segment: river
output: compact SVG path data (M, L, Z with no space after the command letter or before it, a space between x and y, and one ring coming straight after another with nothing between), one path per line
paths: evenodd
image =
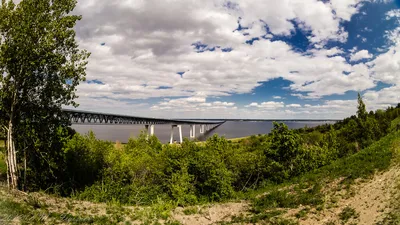
M200 135L199 126L196 126L196 136L199 140L203 140L215 134L229 138L235 138L261 134L266 134L270 132L272 128L272 122L268 121L228 121L205 135ZM144 125L99 125L79 124L75 124L71 126L78 132L82 134L86 134L91 130L95 133L97 138L104 140L114 141L119 141L123 143L126 143L130 137L134 137L144 130ZM155 135L164 143L168 142L170 138L171 125L155 125ZM285 123L292 129L301 128L306 126L311 127L333 122L302 121L296 122L289 121ZM183 125L182 127L183 137L189 137L189 125ZM178 129L174 128L174 139L177 140L179 139Z

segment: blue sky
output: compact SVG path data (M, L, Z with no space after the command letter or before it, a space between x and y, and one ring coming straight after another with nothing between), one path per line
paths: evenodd
M263 118L267 119L304 118L342 118L355 113L357 92L361 93L370 111L400 103L400 38L400 1L382 0L281 0L245 0L239 1L211 0L194 2L181 0L150 0L146 1L134 0L101 1L87 0L79 1L75 12L84 16L76 28L80 47L92 52L87 71L87 81L78 87L80 109L143 116L178 118Z

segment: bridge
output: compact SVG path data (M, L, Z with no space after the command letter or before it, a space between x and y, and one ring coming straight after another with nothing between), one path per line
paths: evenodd
M182 129L182 125L190 125L190 133L189 137L194 140L195 136L196 130L196 125L200 125L200 134L204 134L216 128L225 122L224 120L182 120L170 119L150 118L133 116L113 114L84 111L67 109L63 109L64 114L65 113L72 124L140 124L144 125L145 131L149 136L153 136L155 131L155 125L160 124L171 124L171 128L170 143L173 143L174 139L174 128L177 128L179 132L179 139L181 144L183 142Z

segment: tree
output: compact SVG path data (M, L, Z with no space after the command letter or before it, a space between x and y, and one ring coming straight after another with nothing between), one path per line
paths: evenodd
M278 168L283 168L283 172L282 176L286 178L290 177L294 170L295 164L294 162L296 158L302 152L301 145L301 137L296 133L292 130L290 130L286 124L282 123L273 122L273 128L270 134L271 136L269 149L266 149L265 154L267 159L271 159L275 161L277 166L279 164Z
M360 94L359 92L358 95L358 100L357 113L357 117L360 119L365 120L367 115L366 107L364 103Z
M17 5L11 0L2 0L0 10L0 125L7 134L6 159L8 170L8 181L9 187L14 189L19 187L19 164L23 158L26 165L26 155L37 155L48 163L49 152L54 145L53 139L59 131L60 126L66 126L68 122L63 116L61 109L63 105L78 106L74 101L76 88L80 81L85 81L85 71L89 54L84 50L79 50L75 37L74 25L82 16L70 15L76 4L76 0L23 0ZM24 172L26 175L26 166Z

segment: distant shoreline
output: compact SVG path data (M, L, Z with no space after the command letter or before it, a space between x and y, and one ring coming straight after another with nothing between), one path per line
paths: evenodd
M218 121L223 121L228 122L226 121L239 122L241 121L246 122L275 122L273 121L280 122L335 122L342 121L342 119L196 119L190 118L192 119L183 119L187 121L195 120L199 120Z

